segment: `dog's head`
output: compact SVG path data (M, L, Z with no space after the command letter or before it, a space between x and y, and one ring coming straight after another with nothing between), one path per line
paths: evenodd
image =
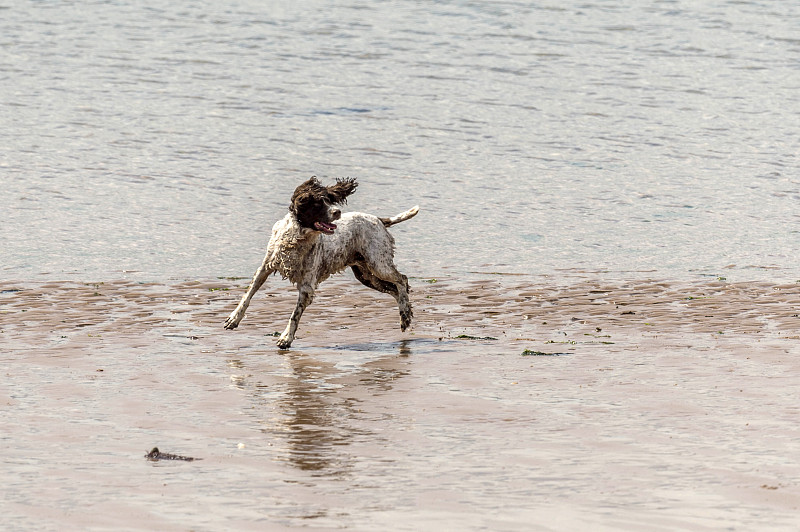
M333 205L346 203L346 198L355 191L357 184L354 178L337 179L335 184L327 187L320 184L316 177L312 178L297 187L292 197L289 209L295 216L302 227L332 235L337 226L333 223L341 217L341 210Z

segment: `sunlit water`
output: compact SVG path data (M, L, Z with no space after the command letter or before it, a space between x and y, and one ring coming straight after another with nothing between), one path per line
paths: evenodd
M717 275L739 278L800 278L796 205L800 191L797 156L800 144L800 9L792 2L545 2L344 2L266 3L246 0L233 4L213 2L19 2L0 7L0 68L3 90L0 135L2 272L8 278L75 275L96 280L132 270L149 279L250 275L260 259L272 223L284 214L293 187L308 177L356 176L362 184L347 208L389 216L420 203L421 215L395 229L401 270L424 275L477 272L552 273L566 268L670 277Z

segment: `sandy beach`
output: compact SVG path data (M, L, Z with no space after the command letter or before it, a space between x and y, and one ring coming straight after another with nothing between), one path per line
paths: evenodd
M224 331L222 323L247 286L247 279L151 283L128 279L99 283L68 281L0 282L0 340L5 377L2 389L3 505L0 527L7 530L276 530L296 528L366 530L794 530L800 525L800 447L799 284L730 283L723 279L623 281L574 271L562 277L486 276L411 280L415 319L413 331L401 333L393 299L366 289L346 275L322 284L290 351L277 351L272 334L284 328L296 298L288 283L273 278L255 298L244 321L236 331ZM196 461L149 461L143 456L155 445L163 452L195 457Z

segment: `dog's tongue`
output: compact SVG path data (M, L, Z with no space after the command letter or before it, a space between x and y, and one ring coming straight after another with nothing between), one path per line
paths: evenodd
M316 222L315 225L316 228L324 233L329 234L333 234L337 226L335 224L331 224L323 222Z

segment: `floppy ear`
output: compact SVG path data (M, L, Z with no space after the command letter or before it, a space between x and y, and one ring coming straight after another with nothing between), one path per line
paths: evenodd
M335 185L327 187L327 190L330 201L337 204L346 203L346 198L354 192L358 185L355 178L351 178L337 178Z
M295 190L292 197L289 209L291 213L298 214L300 203L303 203L313 196L313 190L323 188L315 176L313 176L305 182L298 186Z

